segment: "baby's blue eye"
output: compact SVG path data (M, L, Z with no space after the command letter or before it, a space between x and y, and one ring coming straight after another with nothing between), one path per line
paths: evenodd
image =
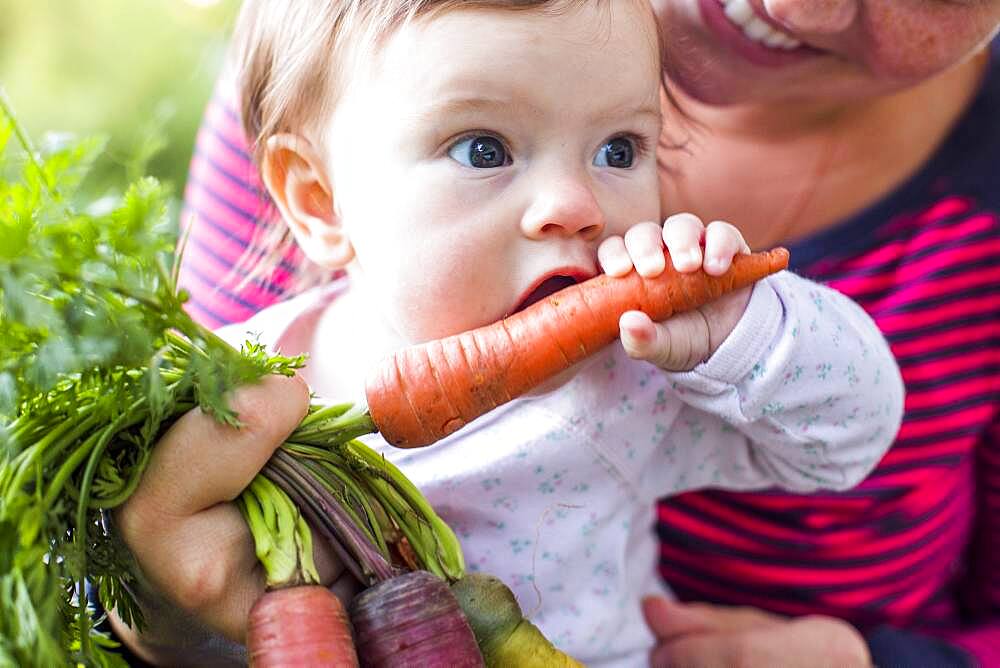
M633 165L635 157L636 149L633 141L627 137L617 137L607 141L598 151L594 159L593 164L599 167L607 167L627 169Z
M491 169L501 167L510 164L510 160L503 142L498 138L486 135L470 136L455 143L449 150L449 156L461 164L478 169Z

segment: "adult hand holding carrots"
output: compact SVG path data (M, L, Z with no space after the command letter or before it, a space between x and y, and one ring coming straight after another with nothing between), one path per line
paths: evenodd
M179 419L155 447L141 484L128 502L114 512L115 525L134 554L149 584L158 594L136 592L156 610L147 610L148 630L141 637L111 616L115 630L136 653L155 663L182 665L198 661L195 644L202 643L215 631L234 641L244 642L249 609L265 589L264 577L247 524L233 502L307 413L309 392L301 379L270 375L257 385L240 389L232 399L244 426L237 431L195 408ZM343 570L324 541L314 541L316 564L324 584L335 581ZM184 637L178 637L177 609L191 615ZM161 634L163 628L172 630L168 637ZM354 584L348 576L343 583Z
M654 223L641 223L631 228L625 235L608 238L599 246L598 255L603 270L610 276L624 276L634 269L643 277L650 278L660 275L665 269L666 257L662 251L666 247L675 270L685 273L701 269L713 276L722 275L730 268L734 255L750 253L750 249L739 230L729 223L716 221L706 226L696 215L683 213L669 217L662 226ZM647 315L639 311L629 311L620 318L621 340L626 352L633 358L647 361L669 371L688 371L713 353L735 327L748 304L751 288L747 287L735 291L696 309L675 315L664 322L655 322Z

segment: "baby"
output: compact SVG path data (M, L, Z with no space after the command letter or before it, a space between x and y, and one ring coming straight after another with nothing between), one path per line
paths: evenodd
M494 322L571 283L602 273L656 275L663 271L665 246L677 270L722 273L747 244L733 226L680 213L660 224L657 148L661 130L659 36L648 0L313 0L251 0L245 4L238 33L244 118L269 192L305 255L324 268L346 270L347 277L309 291L223 333L237 343L250 331L287 354L309 353L305 376L316 394L330 400L356 396L374 362L396 349ZM494 573L511 586L528 616L562 649L589 665L642 665L654 641L639 612L641 596L666 592L657 576L653 508L657 497L699 488L759 489L774 486L804 492L851 487L861 481L890 445L901 420L903 390L898 370L880 332L857 305L835 292L785 271L697 311L657 324L638 311L623 315L620 340L529 396L514 400L428 448L401 452L371 438L417 484L459 536L470 568Z

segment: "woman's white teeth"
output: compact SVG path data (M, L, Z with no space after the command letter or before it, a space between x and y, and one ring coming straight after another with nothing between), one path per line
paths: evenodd
M733 24L742 29L746 37L755 42L761 43L769 47L790 50L801 46L801 42L777 30L757 16L754 12L748 0L720 0L726 15Z
M725 13L733 23L741 27L746 25L756 18L748 0L731 0L727 2L723 0L725 9Z

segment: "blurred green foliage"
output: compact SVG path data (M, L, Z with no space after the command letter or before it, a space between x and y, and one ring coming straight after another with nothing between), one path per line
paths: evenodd
M51 132L106 136L109 150L84 186L90 195L119 190L141 170L172 185L175 196L180 196L201 115L224 56L227 40L238 6L237 0L0 0L0 85L28 132L35 138Z

